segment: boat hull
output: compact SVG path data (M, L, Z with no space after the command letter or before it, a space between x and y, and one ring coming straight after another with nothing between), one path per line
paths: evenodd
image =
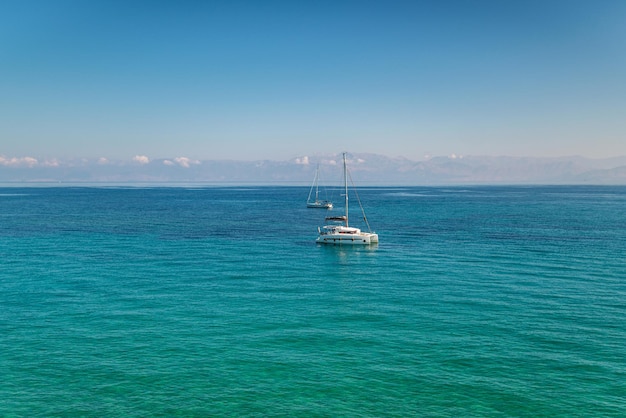
M317 238L316 242L321 244L336 245L369 245L378 243L378 235L375 233L362 233L358 234L322 234Z
M333 208L333 204L330 202L310 202L308 203L307 204L307 208L314 208L327 209L331 209Z

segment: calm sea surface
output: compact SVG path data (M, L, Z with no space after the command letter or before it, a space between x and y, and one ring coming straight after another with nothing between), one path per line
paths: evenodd
M626 187L562 187L366 188L358 190L371 226L380 235L380 245L370 248L323 247L314 242L326 211L304 207L309 187L106 188L102 187L0 188L0 417L72 416L101 417L203 416L390 417L626 416ZM359 219L358 205L351 217Z

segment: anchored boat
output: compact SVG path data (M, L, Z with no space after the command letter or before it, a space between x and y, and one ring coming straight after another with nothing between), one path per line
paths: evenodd
M316 172L313 183L310 190L309 195L307 199L307 208L314 208L331 209L333 206L332 202L325 200L319 200L319 166L318 164ZM314 200L310 200L313 193L313 190L315 190Z
M358 228L349 226L349 219L348 172L346 158L346 153L343 153L343 169L345 201L345 214L341 216L329 216L325 218L326 223L322 228L318 227L318 231L319 235L315 242L322 244L347 245L368 245L378 243L378 234L371 231L365 232ZM369 224L366 217L359 199L357 198L363 214L363 218L369 230Z

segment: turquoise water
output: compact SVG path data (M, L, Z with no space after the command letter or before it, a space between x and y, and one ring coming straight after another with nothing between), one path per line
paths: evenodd
M64 416L106 417L191 416L445 417L452 416L626 416L626 187L572 187L366 188L359 191L373 229L380 234L380 245L370 248L323 247L313 243L325 212L304 207L309 187L89 188L0 188L0 417Z

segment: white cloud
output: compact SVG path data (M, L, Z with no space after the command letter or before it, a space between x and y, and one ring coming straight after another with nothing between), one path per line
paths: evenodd
M190 164L190 159L186 157L178 157L173 160L181 166L187 168L189 168Z
M201 163L197 160L192 160L186 157L178 157L173 160L182 167L187 168L189 168L191 164L195 165Z
M356 157L353 159L352 159L348 157L347 160L347 164L350 165L362 164L366 162L364 159Z
M4 156L0 156L0 165L15 167L22 167L20 166L32 167L38 164L38 160L32 157L24 157L18 158L14 157L10 158L5 158Z
M56 159L52 159L50 160L45 160L42 164L43 166L48 167L59 167L60 165L59 161Z
M102 157L98 159L98 164L101 165L105 165L109 163L109 160L107 158L103 157Z
M304 156L301 158L297 158L295 159L295 163L301 165L307 165L309 164L309 160L308 156Z
M30 157L25 157L23 158L22 159L22 163L30 167L31 167L38 164L38 160L34 158Z
M143 155L135 155L137 156L133 157L133 161L143 165L144 164L148 164L150 161L148 157Z
M188 168L192 165L197 165L202 163L198 160L193 160L187 157L178 157L171 160L165 160L164 159L163 164L167 166L172 166L177 165L184 168Z

